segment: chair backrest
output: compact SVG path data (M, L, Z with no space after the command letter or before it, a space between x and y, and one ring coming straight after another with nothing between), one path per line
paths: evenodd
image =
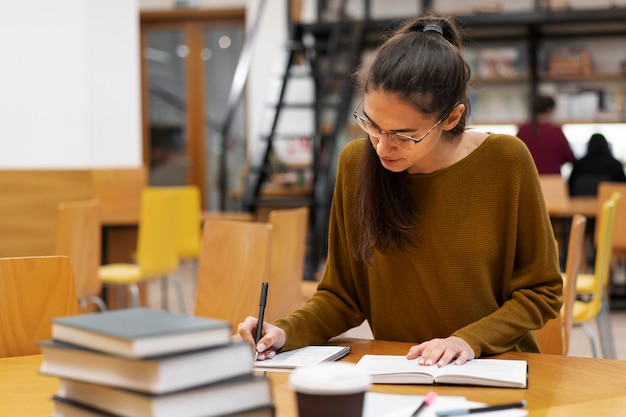
M608 283L611 264L611 259L613 243L613 238L615 230L615 223L618 205L620 204L621 194L616 192L609 199L605 201L596 227L599 229L598 234L596 257L594 267L594 284L592 293L595 294L587 304L588 316L595 317L600 310L604 290Z
M51 338L51 318L77 314L78 306L74 283L74 275L69 256L34 256L32 257L0 258L0 357L28 355L40 353L37 342Z
M183 186L170 187L176 198L176 207L177 213L176 220L176 239L179 259L198 258L200 254L201 232L201 219L202 213L200 191L198 187L193 185Z
M566 205L569 200L569 194L567 181L560 175L555 174L553 175L540 175L540 181L546 205L548 208L553 207L558 207Z
M271 225L267 223L247 222L232 220L219 220L209 219L204 222L202 236L201 253L199 261L195 303L195 315L226 320L230 322L234 333L238 323L244 320L248 315L256 316L258 312L262 282L267 281L270 275ZM270 284L268 295L270 297L274 288Z
M101 204L100 211L101 220L105 223L112 224L135 224L140 213L141 201L141 190L148 185L147 167L143 166L138 168L102 169L96 169L91 171L91 177L93 197L99 199Z
M571 330L573 326L573 310L576 294L576 280L581 268L584 251L584 241L586 221L586 217L577 213L573 217L570 231L565 272L562 274L563 278L563 304L559 316L548 321L545 326L535 332L536 337L542 353L565 355L569 349L569 342Z
M141 194L141 206L138 230L138 238L136 259L144 278L167 275L177 269L179 261L176 244L176 197L167 187L145 187Z
M626 256L626 204L622 201L617 207L615 226L616 231L613 236L613 254L622 256ZM611 197L613 193L618 192L620 193L622 197L626 196L626 183L608 182L601 182L598 187L598 201L602 202Z
M102 286L98 273L101 257L101 226L99 218L99 199L88 200L59 203L57 207L57 225L53 255L65 255L70 258L74 271L76 292L79 299L100 294Z
M567 354L569 350L569 346L570 336L573 325L573 308L576 296L576 281L583 265L584 249L585 231L587 220L585 216L577 214L573 216L570 231L565 271L564 275L563 298L563 306L561 310L562 325L563 331L563 354Z
M272 239L270 277L269 282L273 290L268 295L268 300L266 316L269 322L284 317L302 304L301 287L303 280L308 227L309 209L305 206L300 208L272 210L269 214L269 222L272 226Z

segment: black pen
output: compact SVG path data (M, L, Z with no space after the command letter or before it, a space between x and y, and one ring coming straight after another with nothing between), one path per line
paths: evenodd
M262 331L267 297L268 287L268 282L262 282L262 289L260 299L259 311L255 343L258 343L262 336Z
M411 417L416 417L428 406L432 405L435 399L437 394L436 393L431 391L425 397L423 401L411 415Z
M437 417L445 417L463 415L468 414L489 412L509 409L514 408L525 407L527 401L523 400L518 402L495 405L483 407L471 408L460 409L452 410L446 410L438 411L436 414Z

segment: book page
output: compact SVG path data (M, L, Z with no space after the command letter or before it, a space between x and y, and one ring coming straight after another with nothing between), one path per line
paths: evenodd
M402 383L425 384L434 384L434 376L431 372L436 371L437 366L424 366L418 365L417 360L408 360L405 356L395 355L364 355L359 361L356 366L364 371L373 377L375 383Z
M254 361L254 370L268 370L293 369L299 367L311 365L327 361L334 361L344 356L350 352L350 347L346 346L309 346L289 351L279 353L274 358L261 361Z
M432 371L436 378L436 381L441 383L474 384L500 386L507 386L523 388L526 387L527 375L527 361L519 360L487 359L475 359L465 363L464 365L449 365Z
M405 356L395 355L364 355L361 360L357 363L357 367L362 369L373 377L374 383L402 383L425 384L434 383L493 386L525 388L527 379L527 362L522 360L476 359L467 362L463 365L456 365L450 364L440 368L435 365L431 366L418 365L417 360L407 360Z

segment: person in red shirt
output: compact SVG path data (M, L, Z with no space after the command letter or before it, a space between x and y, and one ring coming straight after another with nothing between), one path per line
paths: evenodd
M562 165L566 163L575 163L576 159L566 138L560 127L552 122L552 118L555 108L555 102L553 98L549 96L537 95L533 103L533 119L520 126L517 135L527 146L532 155L540 175L553 174L560 174Z

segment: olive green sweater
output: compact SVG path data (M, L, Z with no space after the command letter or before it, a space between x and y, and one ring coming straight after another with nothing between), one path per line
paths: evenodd
M394 250L384 254L374 252L372 268L354 257L348 239L359 226L356 217L355 192L363 146L372 146L367 139L349 142L340 155L337 178L330 219L328 259L323 278L316 292L303 307L275 323L287 333L285 350L324 342L367 319L376 339L418 343L432 339L459 336L468 342L477 357L512 350L538 352L533 330L541 328L548 319L555 317L562 303L562 283L555 246L554 235L544 202L536 168L528 150L518 138L506 135L492 134L467 157L451 166L433 173L409 175L421 202L417 208L423 233L417 240L417 250L410 253Z

